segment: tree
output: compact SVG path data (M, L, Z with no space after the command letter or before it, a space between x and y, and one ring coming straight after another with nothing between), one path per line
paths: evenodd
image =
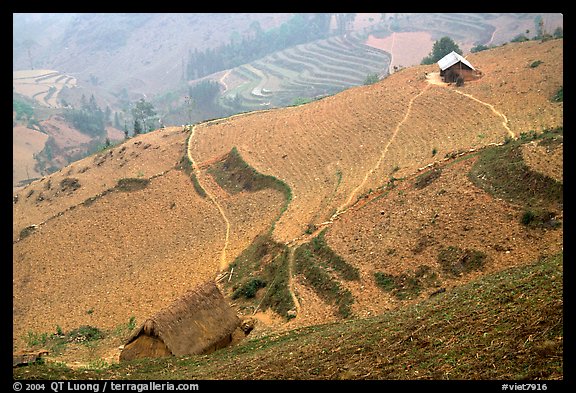
M119 116L118 112L114 112L114 123L113 123L115 128L120 129L121 127Z
M431 53L426 57L422 60L421 64L433 64L437 62L445 56L453 51L460 55L464 54L458 46L450 37L444 36L439 40L434 43Z
M132 109L132 114L134 118L134 129L135 133L138 126L139 131L141 131L137 133L151 131L153 128L154 121L157 121L157 115L152 104L148 102L141 98Z
M192 124L192 114L195 101L191 96L186 96L185 99L188 115L188 125Z
M368 74L364 82L364 85L368 85L373 84L379 81L378 74L374 73L370 74Z
M490 49L488 46L480 44L477 45L471 48L470 52L473 53L474 53Z
M107 125L111 125L112 123L111 114L112 112L109 106L106 106L105 113L105 124Z
M124 127L124 131L125 139L128 139L128 135L129 133L126 121L125 119Z
M105 113L99 108L93 95L92 94L88 102L83 94L81 100L81 109L71 109L65 111L65 116L67 120L71 121L74 127L83 133L93 137L103 137L106 133L105 127L106 123L105 118Z
M134 132L133 130L134 135L138 135L142 133L142 127L138 119L135 119L134 122Z
M22 41L22 45L26 48L30 64L30 69L34 70L34 64L31 50L34 46L35 47L39 45L33 40L29 39Z
M554 38L563 38L563 28L561 27L557 27L554 32L553 34Z

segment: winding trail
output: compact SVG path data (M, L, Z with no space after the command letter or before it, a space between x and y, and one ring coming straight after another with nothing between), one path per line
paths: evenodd
M319 234L324 228L334 223L337 218L348 210L353 205L352 200L364 186L370 177L380 166L387 154L390 146L395 139L401 127L408 119L411 113L414 101L422 95L433 85L448 87L450 84L443 83L438 77L431 78L436 75L429 74L427 78L428 84L417 94L411 98L408 104L406 112L402 119L396 126L392 135L385 146L382 150L379 158L372 168L367 171L363 179L360 183L350 194L347 199L336 211L328 221L319 224L314 232L309 234L304 233L286 243L289 248L288 273L288 289L294 303L297 315L300 311L301 305L294 291L293 275L295 260L295 251L298 246L308 241ZM187 155L197 176L198 181L210 199L218 209L222 218L226 225L226 232L224 244L221 254L220 263L221 272L227 268L226 254L229 243L231 225L224 210L212 193L202 184L200 168L193 158L191 151L191 143L192 139L195 135L196 125L194 125L187 142ZM497 115L503 118L502 124L512 138L515 138L515 135L508 126L508 120L506 116L494 108L494 106L471 95L454 89L455 92L469 98L490 108ZM227 119L243 116L251 112L231 116ZM212 122L220 121L223 119L216 119L200 124L208 124ZM221 78L221 83L226 75Z
M330 219L329 222L333 221L336 217L344 213L348 208L353 199L359 191L365 184L370 176L379 168L388 151L389 147L394 140L399 131L400 127L403 125L410 115L412 107L414 101L428 90L430 86L428 83L421 91L410 100L408 105L407 110L403 118L397 125L391 137L386 145L382 151L380 156L378 160L374 166L366 173L361 183L353 190L344 204L340 206Z
M494 108L494 106L475 97L469 94L465 93L462 92L456 89L454 89L455 92L471 99L488 107L497 115L503 118L502 126L508 131L509 135L513 138L515 138L515 135L508 126L508 120L506 116L502 113L498 111Z
M224 92L223 90L222 94L226 92L228 90L228 86L225 81L226 77L230 74L231 70L232 69L229 69L223 74L219 81L224 87Z
M298 299L293 289L293 268L295 261L295 257L294 257L296 246L291 246L293 247L289 247L289 251L288 272L288 289L295 305L297 315L300 311L300 304Z
M194 160L191 153L191 141L194 136L196 128L196 125L194 125L191 132L187 142L187 154L188 158L192 165L194 172L196 173L197 179L200 185L204 190L209 198L215 205L219 211L226 225L226 229L224 245L221 252L220 263L220 270L223 270L227 268L226 254L229 243L230 233L230 228L231 226L229 221L224 210L210 191L202 184L201 177L201 173L200 169L197 164Z

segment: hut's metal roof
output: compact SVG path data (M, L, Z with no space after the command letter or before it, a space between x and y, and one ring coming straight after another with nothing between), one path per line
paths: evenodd
M442 71L443 71L455 64L459 62L461 62L469 67L473 70L475 70L475 68L463 57L457 53L453 51L452 51L437 62L438 65Z

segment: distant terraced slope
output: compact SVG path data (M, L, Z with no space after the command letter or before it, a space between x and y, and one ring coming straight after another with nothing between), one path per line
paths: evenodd
M57 98L60 91L65 87L74 87L77 81L74 77L62 74L60 72L51 70L27 70L25 71L13 71L13 84L15 92L34 99L43 106L56 107L60 106Z
M273 54L248 64L233 69L231 77L237 81L233 87L226 92L223 103L235 95L239 95L243 107L250 110L291 105L295 98L314 98L319 96L333 94L347 88L363 84L369 74L383 74L387 72L390 60L388 53L364 44L361 40L351 35L330 38L296 46Z
M552 101L551 97L563 84L562 39L542 43L533 41L508 45L468 56L472 64L484 73L484 77L460 88L429 85L424 73L437 71L437 65L412 67L394 74L374 85L350 89L304 106L250 113L198 126L191 144L192 155L201 163L226 154L235 146L247 162L261 173L274 176L284 181L293 191L293 200L276 227L275 236L284 243L301 235L310 224L318 225L344 210L360 196L387 183L391 177L402 177L453 152L503 141L507 137L529 131L538 131L563 124L563 105ZM541 61L535 68L532 64L535 60Z

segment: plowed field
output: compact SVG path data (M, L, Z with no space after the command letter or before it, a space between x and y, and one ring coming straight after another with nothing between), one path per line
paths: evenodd
M470 55L468 59L484 76L459 88L451 86L429 86L424 73L436 72L436 66L418 66L403 70L372 86L350 89L336 96L328 97L299 108L286 108L247 114L199 126L191 144L191 151L199 162L212 160L236 147L249 164L262 173L278 177L292 188L294 199L276 227L275 236L282 241L288 241L302 234L309 224L320 224L359 196L386 183L394 169L398 170L397 177L409 174L419 167L444 158L447 153L503 141L509 134L507 126L515 136L531 130L539 131L562 124L563 105L551 101L551 97L562 85L562 40L543 42L527 42ZM539 59L539 66L531 65Z

